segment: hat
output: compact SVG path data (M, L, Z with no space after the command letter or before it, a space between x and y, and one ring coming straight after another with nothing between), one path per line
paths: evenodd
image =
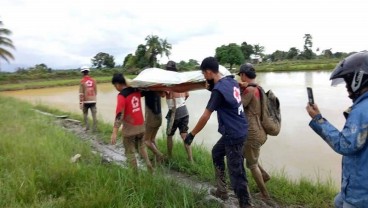
M174 61L168 61L168 63L166 65L166 70L173 71L177 71L176 64Z
M90 71L90 68L87 66L82 66L80 71L82 72L85 71Z
M240 67L238 75L240 75L242 73L246 74L246 77L247 75L250 79L254 79L256 76L256 72L252 64L248 63L241 65L241 67Z

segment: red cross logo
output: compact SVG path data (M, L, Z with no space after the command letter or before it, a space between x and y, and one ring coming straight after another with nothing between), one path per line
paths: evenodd
M238 88L234 86L233 90L234 88L234 90L233 94L235 99L236 99L239 104L241 100L240 92L239 88Z

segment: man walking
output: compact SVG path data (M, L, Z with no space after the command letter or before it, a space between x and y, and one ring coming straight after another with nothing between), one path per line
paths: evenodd
M159 129L162 123L161 102L161 97L160 92L152 91L142 91L142 94L145 98L145 128L146 130L144 136L144 140L146 145L152 152L155 156L157 162L162 162L164 159L164 157L157 147L156 142L156 136Z
M168 156L172 158L173 142L173 137L177 129L178 129L183 142L187 135L189 119L189 113L186 106L186 101L189 96L188 92L179 93L170 91L166 93L166 98L169 111L166 117L168 121L167 128L167 142ZM173 61L169 61L166 66L166 70L173 71L177 72L176 63ZM188 157L188 161L193 162L193 159L191 147L184 144L184 147L187 153Z
M247 135L248 126L241 100L239 85L231 76L223 77L219 72L219 65L216 59L212 57L208 57L203 60L200 67L204 76L208 83L214 84L212 90L211 97L205 110L195 127L186 137L185 142L188 146L191 144L195 136L203 129L210 117L213 111L217 111L219 127L218 131L223 135L213 147L212 152L213 163L215 167L215 173L217 184L217 190L211 190L211 194L224 200L228 199L228 195L226 186L225 171L225 163L224 158L226 155L227 161L227 165L230 177L232 187L238 199L241 208L252 207L250 201L250 197L247 186L246 174L243 163L244 158L242 152L244 142Z
M124 144L125 154L130 164L133 169L137 170L138 168L137 160L135 156L135 151L138 147L139 153L146 163L148 170L153 171L153 168L148 156L143 139L144 135L145 128L143 114L141 104L141 92L134 88L128 86L124 77L120 72L119 74L114 74L112 79L112 83L117 91L119 92L117 99L116 112L115 121L111 138L111 144L115 145L119 128L122 126L123 146Z
M267 139L267 135L261 124L261 116L262 112L261 99L261 93L255 80L256 76L255 70L252 64L248 63L241 66L238 74L240 77L242 82L247 84L247 86L242 88L242 103L249 123L248 136L244 144L244 150L243 154L246 160L247 169L249 168L256 183L261 192L262 199L270 200L270 197L265 184L270 178L269 174L266 172L258 162L261 146L265 143Z
M86 131L89 130L88 114L88 110L91 109L92 116L93 120L93 131L97 131L97 119L96 115L97 111L96 104L97 89L96 82L94 79L89 76L90 69L86 66L82 66L84 67L81 67L81 73L83 74L83 78L80 82L79 92L80 106L81 110L83 111L85 128Z

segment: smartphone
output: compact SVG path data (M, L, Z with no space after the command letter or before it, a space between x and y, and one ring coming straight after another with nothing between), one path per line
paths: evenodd
M314 100L313 91L311 87L307 87L308 99L309 104L312 105L314 104Z

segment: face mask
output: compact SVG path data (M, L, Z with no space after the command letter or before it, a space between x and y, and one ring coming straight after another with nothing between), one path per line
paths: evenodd
M210 79L205 80L207 81L207 90L212 91L214 87L215 84L214 79L208 80Z

